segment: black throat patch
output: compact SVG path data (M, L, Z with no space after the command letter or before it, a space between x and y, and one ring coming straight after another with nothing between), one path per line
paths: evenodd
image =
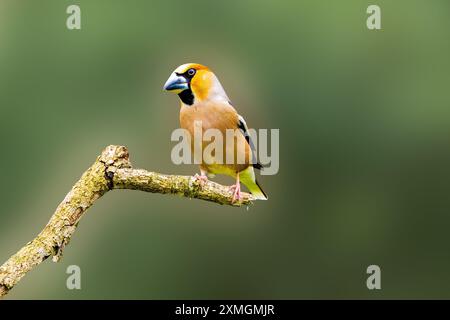
M183 91L178 94L183 103L190 106L194 103L194 96L191 89L190 88Z

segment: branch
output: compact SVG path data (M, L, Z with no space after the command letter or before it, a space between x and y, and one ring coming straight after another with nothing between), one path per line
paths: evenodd
M59 261L62 256L62 251L69 242L81 218L94 202L110 190L117 189L124 189L139 190L153 193L172 194L214 202L220 204L226 204L235 206L248 205L254 199L251 194L242 193L242 199L238 202L232 202L232 193L228 187L209 181L202 185L194 177L188 176L166 175L139 169L133 169L129 160L129 155L126 147L112 145L107 147L88 170L82 176L58 207L48 223L38 236L22 248L0 267L0 297L6 295L21 279L25 274L51 256L54 262Z

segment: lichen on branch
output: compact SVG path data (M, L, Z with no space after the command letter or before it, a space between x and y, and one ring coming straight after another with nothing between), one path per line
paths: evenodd
M70 240L77 227L79 221L85 213L94 203L98 199L110 190L121 189L140 190L146 192L166 194L174 194L185 197L198 199L235 206L249 205L254 199L251 194L243 193L239 201L233 203L232 194L229 188L210 181L203 184L191 176L166 175L139 169L133 169L129 160L129 154L126 147L111 145L106 148L89 169L85 172L59 205L48 223L37 237L28 243L4 263L0 268L0 297L4 296L32 269L50 257L56 262L61 258L63 250Z

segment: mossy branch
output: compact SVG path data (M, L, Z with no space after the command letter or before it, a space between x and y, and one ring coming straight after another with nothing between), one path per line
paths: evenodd
M32 269L51 256L56 263L61 258L63 250L70 240L80 220L87 210L98 199L107 192L114 189L131 189L154 193L171 194L176 194L181 196L236 206L248 205L254 199L251 194L243 193L240 201L232 202L232 193L229 188L210 181L203 184L191 176L166 175L139 169L133 169L129 160L129 154L126 147L110 145L106 148L91 167L86 171L58 207L48 223L38 236L22 248L0 267L0 297L5 295Z

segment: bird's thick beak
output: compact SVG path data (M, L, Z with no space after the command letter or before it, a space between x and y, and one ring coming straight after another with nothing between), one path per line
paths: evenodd
M174 71L174 73L172 73L168 80L166 82L163 88L167 91L172 91L176 93L178 93L189 88L189 85L187 79L182 76L177 75Z

